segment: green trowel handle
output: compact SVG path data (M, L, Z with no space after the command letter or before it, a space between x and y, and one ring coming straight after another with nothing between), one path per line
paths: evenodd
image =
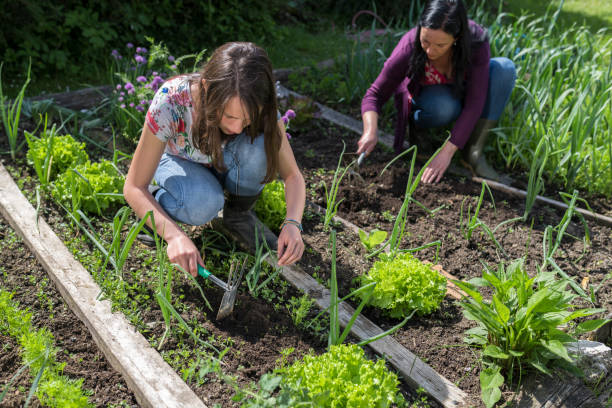
M209 280L226 291L228 291L228 285L224 282L219 279L206 269L199 264L198 265L198 274L204 278Z
M206 269L199 264L198 265L198 274L204 278L208 278L211 274L211 272Z

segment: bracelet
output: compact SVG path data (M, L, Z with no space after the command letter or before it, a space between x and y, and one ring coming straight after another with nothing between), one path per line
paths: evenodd
M280 228L281 230L283 229L285 225L294 225L298 228L300 232L303 232L303 228L301 223L295 220L291 219L285 219L282 224Z

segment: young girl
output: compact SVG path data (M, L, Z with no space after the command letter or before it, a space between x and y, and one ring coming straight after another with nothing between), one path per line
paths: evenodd
M263 233L270 248L277 250L279 266L291 264L301 259L304 248L301 233L301 221L305 200L305 184L284 131L284 125L278 115L276 93L270 60L263 49L251 43L234 42L218 47L200 73L175 77L163 84L156 93L147 113L141 136L125 181L124 194L126 200L140 218L152 209L158 234L166 240L169 259L197 277L197 264L203 265L202 257L194 244L176 223L180 222L192 225L202 225L211 220L223 208L223 225L231 232L253 245L256 231ZM252 208L265 184L275 179L277 174L285 181L287 216L278 238L257 219ZM150 185L153 178L157 186Z
M495 127L513 89L516 76L515 67L512 61L506 58L490 58L490 49L486 30L474 22L467 19L467 14L462 0L431 0L426 4L418 25L403 36L377 78L366 93L362 101L363 134L358 143L358 153L369 153L376 147L378 117L385 102L394 94L398 117L396 123L394 147L397 153L402 150L407 126L410 122L418 128L440 127L454 121L450 139L424 172L422 180L427 183L439 181L445 172L455 152L459 149L478 175L497 180L501 178L486 162L482 152L489 130Z

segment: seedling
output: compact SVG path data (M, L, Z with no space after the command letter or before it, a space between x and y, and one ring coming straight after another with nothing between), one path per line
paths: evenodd
M11 157L14 160L16 156L16 152L23 146L23 143L18 146L17 139L18 139L19 123L24 96L26 88L30 81L31 67L31 58L30 60L26 80L20 91L12 104L8 102L3 92L2 81L1 79L3 63L0 63L0 111L6 135L8 138Z

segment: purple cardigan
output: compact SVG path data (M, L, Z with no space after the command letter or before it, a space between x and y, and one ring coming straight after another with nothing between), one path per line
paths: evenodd
M421 87L418 83L412 84L407 76L407 71L411 53L413 53L417 30L415 26L402 37L390 56L386 61L382 70L374 82L367 91L362 101L361 112L374 111L380 115L382 107L393 93L395 97L395 105L398 112L398 117L396 122L394 146L396 151L400 151L403 146L405 135L411 108L410 98L418 95ZM481 115L485 104L488 84L489 72L490 48L488 40L484 40L477 48L472 48L471 63L466 76L467 83L465 89L462 111L452 128L450 142L460 148L464 147L477 121ZM483 36L485 32L481 26L470 20L469 25L470 31L478 36Z

